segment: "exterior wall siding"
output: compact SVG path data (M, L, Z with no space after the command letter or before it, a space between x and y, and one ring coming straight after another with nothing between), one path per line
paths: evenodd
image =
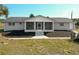
M11 27L8 23L4 23L4 31L13 30L24 30L24 23L18 24L20 23L15 23L14 27L12 24Z
M73 28L73 24L71 23L65 23L64 21L64 26L60 26L60 22L55 22L54 25L54 30L72 30Z
M73 25L75 24L71 23L70 24L70 28L71 30L75 28L74 27Z

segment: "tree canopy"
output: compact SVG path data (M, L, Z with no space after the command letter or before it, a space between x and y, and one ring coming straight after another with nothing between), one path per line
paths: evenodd
M9 13L8 11L8 8L5 6L1 4L0 5L0 16L6 15L5 16L7 19Z
M34 14L30 14L29 18L30 16L30 18L34 17Z

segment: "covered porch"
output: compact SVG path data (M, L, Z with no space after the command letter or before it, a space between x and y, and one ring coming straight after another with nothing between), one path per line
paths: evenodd
M26 32L35 32L36 37L37 36L41 36L44 35L44 32L53 32L54 30L54 22L52 21L25 21L24 30Z
M25 19L24 27L24 31L27 32L35 32L35 36L43 36L44 34L44 32L53 32L54 30L54 20L50 18L45 17L40 15L33 17L26 20Z

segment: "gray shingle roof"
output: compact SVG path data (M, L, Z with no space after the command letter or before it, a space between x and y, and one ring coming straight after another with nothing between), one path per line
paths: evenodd
M10 17L5 20L3 21L6 22L23 22L28 19L32 19L28 17ZM38 16L34 16L36 17L40 17L47 18L51 20L54 20L54 22L73 22L71 19L67 18L57 18L59 17L55 18L57 17L53 18L55 17L51 18L46 17L39 15ZM34 17L33 17L33 18L34 18Z
M30 20L34 18L41 17L46 18L50 20L54 20L52 18L48 18L40 15L30 18L28 17L10 17L3 21L6 22L24 22L26 20ZM36 20L41 21L39 19Z
M7 18L4 22L23 22L27 19L29 18L27 17L11 17Z
M73 22L71 19L67 18L51 18L54 19L54 22Z

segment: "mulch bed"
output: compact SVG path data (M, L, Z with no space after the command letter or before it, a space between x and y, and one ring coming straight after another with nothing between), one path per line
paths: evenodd
M72 32L70 31L55 31L51 33L47 33L46 36L51 37L70 37Z

